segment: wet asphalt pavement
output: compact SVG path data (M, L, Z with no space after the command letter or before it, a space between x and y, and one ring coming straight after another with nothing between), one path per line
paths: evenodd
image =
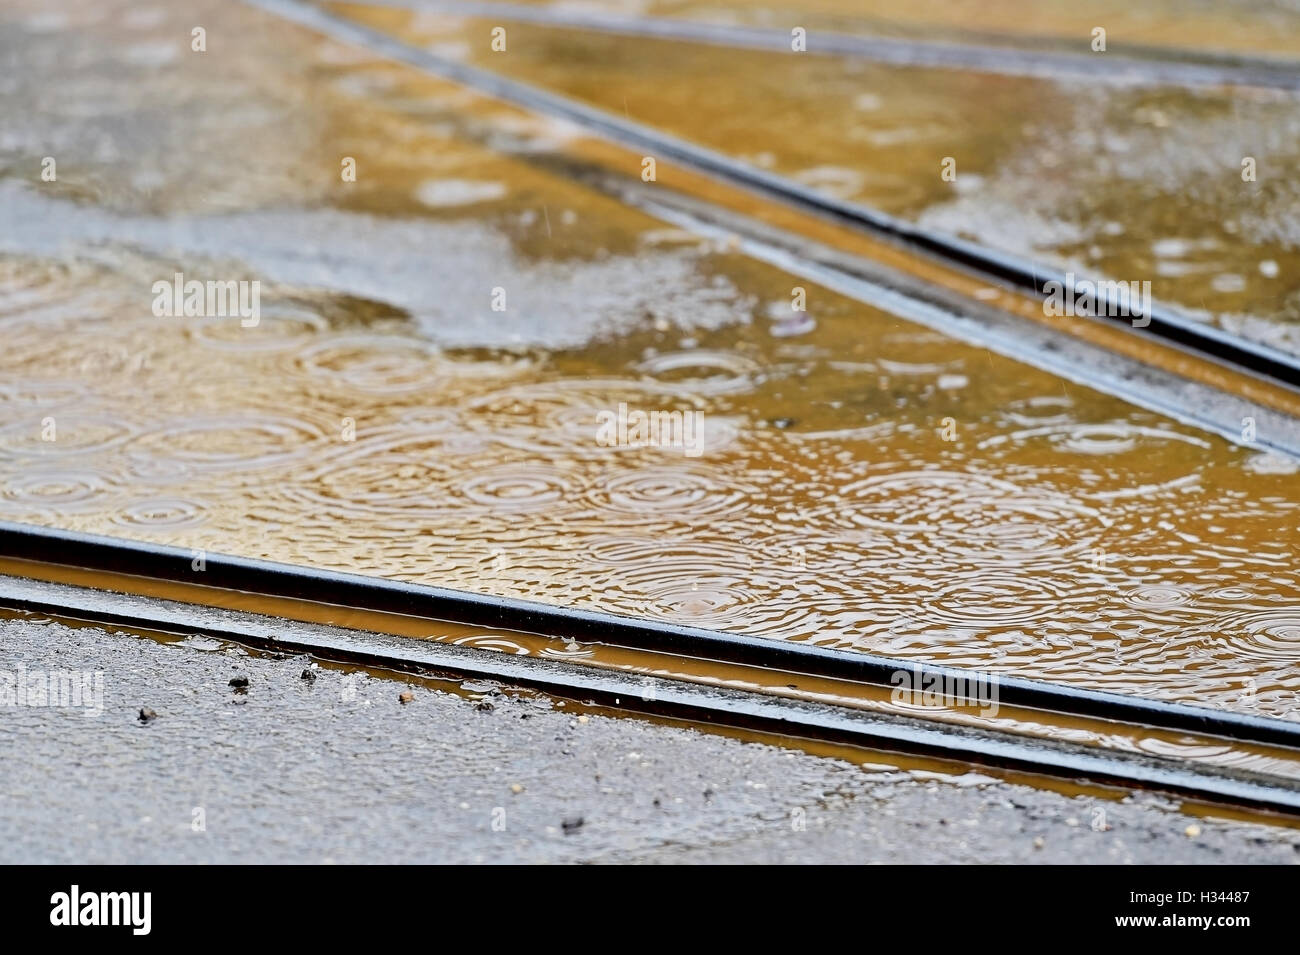
M445 693L422 684L292 658L272 659L202 637L167 643L138 635L19 618L4 620L0 672L102 671L104 709L3 705L0 742L7 766L0 787L0 862L78 863L720 862L865 863L1293 863L1300 860L1300 830L1226 820L1192 818L1161 796L1138 794L1117 802L1063 795L972 775L953 777L872 767L639 719L575 714L572 705L537 696L510 696L482 684ZM142 707L157 715L141 723Z

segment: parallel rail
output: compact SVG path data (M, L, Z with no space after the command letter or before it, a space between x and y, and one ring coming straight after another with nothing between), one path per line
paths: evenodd
M1056 80L1080 80L1128 86L1166 85L1183 87L1234 86L1300 90L1300 62L1285 59L1197 51L1191 59L1181 50L1125 44L1108 50L1104 56L1065 48L1063 39L1045 49L1035 37L1028 44L932 41L813 28L807 30L807 53L858 59L895 66L958 70ZM692 19L611 14L593 10L482 0L345 0L355 4L608 34L780 53L791 53L790 31L740 24L721 24ZM803 14L790 14L790 27L804 23Z
M773 697L765 693L707 686L683 680L601 669L571 663L319 625L254 614L13 577L0 577L0 607L109 626L178 634L200 633L269 652L305 654L323 660L438 678L490 680L586 704L700 724L746 730L792 741L828 743L1111 787L1152 789L1203 803L1300 817L1300 781L1223 767L881 713L811 701Z
M330 13L303 0L245 0L252 5L337 39L452 81L527 110L571 122L619 146L640 150L661 160L670 159L729 184L878 237L885 238L1034 297L1043 297L1050 282L1078 297L1090 295L1100 300L1091 317L1132 327L1129 306L1116 291L1096 288L1097 277L1064 273L1053 267L925 228L870 207L830 196L787 178L743 163L719 152L535 86L418 48L384 33ZM1148 324L1132 331L1205 358L1300 390L1300 357L1194 320L1163 304L1152 302L1141 319Z
M1300 749L1300 723L1240 713L860 652L815 646L808 643L751 636L395 580L242 557L204 552L202 571L195 571L193 550L11 522L0 522L0 557L58 565L361 610L596 643L886 687L895 686L891 679L902 671L925 684L964 686L974 676L997 682L1000 704L1257 744Z
M856 709L852 707L777 697L762 692L712 688L691 682L335 628L198 605L20 578L0 579L0 606L121 626L189 633L197 631L263 648L415 672L429 670L495 680L624 709L784 735L991 766L1041 775L1160 790L1208 802L1300 815L1300 781L1223 768ZM791 642L745 636L386 579L205 552L198 571L193 550L13 523L0 522L0 557L338 607L585 641L885 687L901 671L926 682L937 679L962 688L974 676L996 681L999 704L1300 751L1300 724L1256 716Z

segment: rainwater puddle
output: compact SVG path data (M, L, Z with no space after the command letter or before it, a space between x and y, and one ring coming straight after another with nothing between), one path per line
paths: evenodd
M19 66L0 106L18 119L0 144L0 517L965 666L1296 718L1300 667L1300 487L1292 468L1259 465L1259 454L836 295L628 209L571 181L546 150L561 131L508 114L454 88L381 63L234 4L205 5L210 34L245 37L217 68L186 57L113 58L128 33L141 45L189 35L190 11L130 22L113 14L31 26L40 5L21 3L4 11L4 54ZM180 272L197 280L260 281L260 321L247 328L238 316L155 316L153 284ZM67 119L89 88L118 103L112 120ZM992 127L1027 101L1011 89L987 104ZM809 321L785 321L795 285L805 288ZM60 157L57 183L38 179L46 149ZM357 183L338 178L344 156L357 159ZM208 148L213 123L237 151ZM72 57L76 81L47 72ZM32 95L42 109L14 109Z

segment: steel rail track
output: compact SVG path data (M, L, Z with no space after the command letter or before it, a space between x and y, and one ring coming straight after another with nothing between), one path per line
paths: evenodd
M11 577L0 577L0 605L19 611L110 626L177 634L200 633L269 652L304 654L327 661L411 673L428 678L490 680L582 703L693 723L746 730L792 741L810 741L916 756L1064 780L1114 787L1150 789L1205 803L1300 816L1300 781L1223 767L886 714L823 703L774 697L760 692L707 686L677 679L605 670L564 662L298 622L252 614Z
M1123 85L1238 86L1300 90L1300 64L1277 59L1197 52L1197 59L1180 58L1175 50L1129 46L1101 54L1063 49L1033 49L1025 45L919 40L809 28L806 53L860 59L896 66L948 69L1049 79L1075 79ZM720 47L791 53L791 33L787 30L677 18L637 16L486 0L346 0L352 4L507 21L620 36L682 41ZM800 26L799 18L792 13L790 27Z
M654 128L485 69L445 58L299 0L244 0L251 5L341 41L355 44L379 55L450 80L527 110L571 122L617 145L640 149L659 159L670 159L727 183L876 236L886 238L1035 297L1044 297L1051 282L1078 298L1092 295L1099 303L1090 318L1114 322L1211 361L1228 365L1300 390L1300 357L1193 320L1163 304L1151 303L1140 328L1133 327L1127 304L1114 289L1096 289L1097 277L1064 272L1023 257L929 230L862 204L842 200Z
M341 607L591 642L888 687L903 673L920 683L965 687L973 677L995 682L1000 704L1258 744L1300 749L1300 723L1023 678L781 640L755 637L388 579L206 552L202 571L194 570L194 550L9 522L0 522L0 557L311 602Z

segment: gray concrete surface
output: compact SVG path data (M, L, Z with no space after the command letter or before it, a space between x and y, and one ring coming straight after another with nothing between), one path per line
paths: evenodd
M1141 793L1119 802L1061 795L971 775L954 777L867 768L803 752L634 719L574 713L572 704L471 685L449 693L422 683L286 658L254 657L236 646L197 636L169 643L133 634L14 617L0 622L0 687L57 670L103 673L102 714L87 715L97 707L0 704L0 862L126 863L275 862L556 862L1294 863L1300 860L1300 831L1237 821L1192 819L1161 797ZM158 714L142 724L141 707ZM229 681L247 678L243 693Z

